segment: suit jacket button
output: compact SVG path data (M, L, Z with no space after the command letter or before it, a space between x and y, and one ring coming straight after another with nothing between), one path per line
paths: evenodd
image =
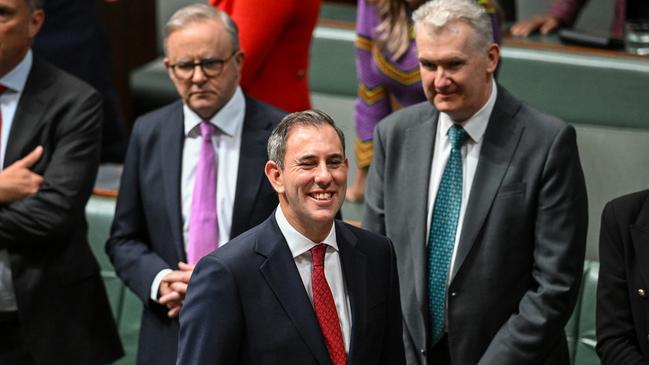
M426 352L425 349L420 349L420 353L423 355L425 355Z
M451 296L454 297L457 295L457 292L451 292Z
M643 298L647 298L647 293L644 289L640 288L637 292L640 297Z

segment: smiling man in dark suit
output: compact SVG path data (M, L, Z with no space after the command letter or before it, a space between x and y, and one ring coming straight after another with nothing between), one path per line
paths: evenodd
M396 112L380 123L375 133L374 157L368 179L363 227L388 236L394 243L401 282L401 298L404 316L404 339L408 364L569 364L567 343L563 329L575 305L583 266L587 221L587 201L584 179L578 155L574 128L562 121L528 107L497 85L493 77L499 61L499 46L493 43L489 18L474 0L433 0L422 5L414 14L416 37L422 82L428 101Z
M262 174L266 158L265 144L272 129L285 113L244 95L239 86L243 54L239 48L237 28L227 15L206 4L194 4L179 10L171 17L165 28L166 66L180 96L181 100L141 117L135 124L126 158L112 231L106 247L118 275L144 303L139 342L138 364L170 364L175 363L178 331L178 316L195 262L201 257L266 219L277 205L277 196Z
M92 191L98 167L102 117L100 97L90 86L43 61L32 53L30 46L44 19L43 0L0 0L0 168L0 313L0 364L102 364L114 361L123 354L100 273L99 266L88 245L84 207Z
M279 206L271 217L261 224L236 238L225 247L207 256L199 263L191 280L181 318L178 364L312 364L353 365L374 364L397 365L405 363L401 338L401 318L395 257L389 240L334 219L344 200L348 167L345 155L343 134L326 114L318 111L305 111L287 115L273 132L268 143L269 160L265 168L266 175L279 196Z

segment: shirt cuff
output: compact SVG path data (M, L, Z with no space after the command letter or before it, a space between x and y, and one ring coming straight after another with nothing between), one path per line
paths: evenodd
M158 301L158 295L160 284L162 280L167 274L172 272L174 270L168 269L163 269L156 275L153 281L151 286L150 297L153 301L157 303Z

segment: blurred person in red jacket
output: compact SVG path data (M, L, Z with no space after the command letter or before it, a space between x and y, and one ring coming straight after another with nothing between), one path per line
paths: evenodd
M322 0L292 0L276 1L269 7L258 1L250 0L209 0L209 3L228 13L239 27L241 47L245 55L240 85L247 94L290 112L305 110L311 108L308 83L308 75L309 53L313 30L317 20Z

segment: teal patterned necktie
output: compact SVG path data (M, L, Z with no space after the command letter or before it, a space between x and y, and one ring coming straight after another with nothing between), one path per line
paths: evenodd
M467 136L466 132L460 125L453 125L449 130L448 135L451 145L451 152L442 176L435 201L429 236L428 249L428 289L429 311L432 333L431 345L437 343L443 335L445 314L446 289L449 267L454 246L458 219L461 207L462 195L463 177L461 148Z

